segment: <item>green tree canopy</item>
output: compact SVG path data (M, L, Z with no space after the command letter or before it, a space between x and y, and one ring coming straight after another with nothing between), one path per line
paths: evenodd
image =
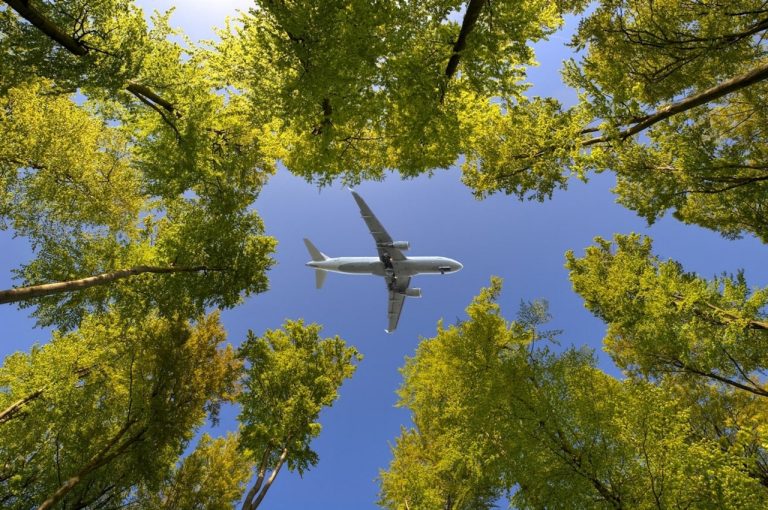
M768 302L768 289L750 289L743 274L724 276L708 280L684 271L680 264L671 260L663 261L651 252L651 239L633 235L626 236L616 235L613 243L597 237L596 245L588 248L583 258L568 253L568 264L574 288L585 300L585 306L608 324L605 347L620 368L646 376L656 377L677 373L706 378L716 385L721 383L768 398L761 374L768 368L768 321L765 316L765 307Z
M467 320L446 328L439 323L436 337L423 340L403 370L404 382L400 390L401 404L411 409L414 427L404 430L394 446L391 467L381 475L381 505L395 509L439 508L462 509L491 508L505 493L516 508L656 508L676 507L761 508L768 500L764 447L765 417L759 396L701 378L684 385L675 376L646 379L630 374L621 381L598 369L593 354L585 349L562 348L550 343L556 333L540 330L548 315L545 302L523 305L517 320L509 323L502 317L496 300L502 284L497 278L469 305Z
M318 463L318 457L309 444L320 432L319 413L325 407L330 407L337 398L340 385L355 372L355 362L363 359L354 347L350 347L338 336L324 339L320 337L321 326L314 324L306 325L301 321L287 321L281 329L269 330L259 338L251 332L239 349L239 355L246 365L246 373L242 393L237 397L242 409L239 418L241 425L241 445L255 461L257 471L255 480L244 499L243 510L253 510L259 506L284 463L289 469L301 473Z
M194 451L184 458L162 482L159 490L152 492L142 489L135 508L150 510L231 510L242 497L247 482L251 475L252 464L245 459L239 448L239 437L235 434L229 434L225 437L213 438L204 433Z
M304 0L288 2L260 2L222 32L216 58L222 81L249 96L254 113L269 111L281 133L282 159L292 172L325 184L340 176L353 183L365 178L380 179L386 170L396 170L405 177L451 165L477 141L477 131L491 128L481 121L520 96L523 90L524 66L534 62L529 44L553 32L562 22L556 2L535 0L514 3L478 1L336 2Z
M764 199L768 178L765 152L766 84L768 69L764 39L766 8L760 0L741 0L730 2L603 0L581 20L570 47L582 53L565 64L564 81L581 93L578 104L565 110L556 100L535 98L515 104L479 152L469 153L464 180L479 197L498 192L542 199L551 196L554 189L566 187L569 176L587 177L589 171L613 170L617 175L616 191L620 202L652 222L671 209L679 220L710 228L732 238L747 232L767 241Z
M0 99L0 126L5 142L0 150L0 213L5 226L29 240L36 256L15 272L21 289L3 291L1 302L22 301L23 306L35 306L39 324L73 328L85 314L118 305L135 311L157 306L162 313L195 317L211 306L231 307L244 295L265 290L275 240L264 235L263 223L250 207L267 178L274 170L274 161L263 148L270 135L253 122L241 97L226 97L216 88L197 49L169 40L168 15L155 15L152 29L148 31L141 11L128 2L75 2L39 3L14 2L1 14L6 32L0 48L11 72Z
M224 346L225 334L215 314L201 319L193 325L151 314L142 319L108 313L87 317L76 332L65 334L55 333L51 341L43 346L35 346L30 354L17 353L8 357L0 371L0 424L3 440L0 450L0 503L5 508L29 508L30 504L41 504L40 508L51 508L58 504L68 508L92 507L121 508L139 486L157 488L208 413L215 419L220 402L232 399L241 366L232 347Z

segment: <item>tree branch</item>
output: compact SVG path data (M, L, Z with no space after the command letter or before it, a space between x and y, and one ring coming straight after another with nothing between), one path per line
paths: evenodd
M246 496L241 510L250 510L250 503L256 495L261 487L266 473L268 457L271 451L269 447L266 447L258 467L258 472L256 480Z
M160 115L164 122L170 126L175 133L177 137L177 139L181 139L181 134L176 126L157 105L142 94L134 90L132 90L130 85L126 88L143 103L148 106L154 110Z
M81 290L96 286L107 284L117 280L126 278L136 275L148 273L160 274L207 271L226 271L222 268L213 268L202 265L187 267L137 266L131 268L112 271L89 277L73 280L9 289L0 291L0 304L16 302L36 298Z
M91 49L79 40L67 34L47 18L41 12L30 5L30 0L3 0L17 13L51 39L58 43L75 56L86 56ZM131 82L125 88L140 99L144 98L172 113L179 116L173 104L158 95L147 86ZM170 123L178 135L178 130L163 116L164 120ZM102 50L95 50L108 54ZM146 105L148 101L142 100Z
M746 320L747 328L757 330L768 330L768 322L750 319L746 319L731 311L719 307L706 301L701 303L708 308L714 311L721 316L725 318L726 321L739 321ZM680 294L673 294L672 296L678 304L682 303L684 297ZM718 320L717 323L723 325L726 324Z
M24 405L38 398L50 387L52 383L49 383L35 391L16 401L0 413L0 424L1 424L13 418ZM87 376L96 365L82 368L74 370L75 374L81 377Z
M646 129L655 124L672 116L713 101L731 93L768 79L768 62L767 62L743 74L730 79L703 91L689 96L679 101L663 107L655 112L637 120L636 124L620 132L615 136L604 135L587 140L581 143L582 147L617 139L624 140Z
M88 52L88 48L83 45L71 36L62 31L39 11L32 7L29 0L3 0L22 17L37 28L47 36L61 45L71 53L77 56L85 56Z
M33 400L34 400L42 395L44 390L41 388L29 394L25 397L13 403L0 413L0 424L1 424L11 419L24 405Z
M126 89L133 94L142 96L148 99L154 103L162 107L170 113L172 113L178 116L173 104L172 104L157 94L148 87L134 82L132 82L127 85Z
M763 397L768 397L768 391L765 390L759 387L754 388L712 372L703 371L686 364L679 360L674 360L672 365L683 371L717 380L725 384L754 394Z

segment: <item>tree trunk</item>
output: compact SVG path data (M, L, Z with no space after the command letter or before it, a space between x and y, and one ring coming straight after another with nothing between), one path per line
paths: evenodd
M88 54L88 49L72 37L61 30L41 13L31 6L29 0L3 0L23 18L36 27L47 36L62 45L70 52L78 56L82 56Z
M282 466L288 454L288 449L284 448L278 461L273 470L269 478L265 483L263 487L259 492L255 500L252 501L247 499L243 506L243 510L255 510L260 504L274 481ZM255 491L249 491L249 496Z
M478 19L482 9L487 0L471 0L468 5L462 24L459 35L452 49L452 54L445 71L445 75L448 79L452 78L457 70L461 52L466 46L466 40L468 36L474 28Z
M241 510L250 510L250 503L256 495L263 483L267 468L267 460L271 449L268 446L265 450L258 468L258 474L256 480L246 496Z
M118 443L121 438L135 423L133 420L126 423L120 431L78 472L67 480L46 500L39 506L37 510L48 510L58 503L73 489L78 485L83 478L100 467L110 462L123 453L133 444L139 440L146 430L146 426L142 428L111 453L110 450Z
M448 81L454 76L457 70L460 59L461 53L465 48L467 38L474 28L476 24L483 7L487 2L487 0L470 0L465 13L459 35L453 47L451 56L445 70L445 76ZM440 100L442 104L445 94L445 88L447 83L441 92Z
M3 0L17 13L47 36L61 45L71 53L77 56L83 56L89 53L89 49L74 38L63 31L56 25L47 18L41 12L30 5L30 0ZM153 91L147 86L135 83L131 83L126 86L127 90L141 99L144 98L172 113L178 115L172 103L164 99Z
M174 273L208 271L222 271L223 269L204 266L181 267L141 266L136 266L132 268L117 270L89 277L74 280L9 289L0 291L0 304L16 302L35 298L76 291L110 283L116 280L127 278L131 276L147 273Z

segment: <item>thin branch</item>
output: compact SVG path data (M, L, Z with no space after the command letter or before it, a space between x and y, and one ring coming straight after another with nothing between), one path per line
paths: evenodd
M0 424L4 423L12 419L20 410L23 406L43 395L43 393L54 383L51 382L20 399L10 405L0 413ZM90 366L77 369L73 372L80 378L87 376L97 365Z
M679 360L673 361L672 365L683 371L717 380L727 385L735 387L762 397L768 397L768 391L758 387L754 388L712 372L703 371L686 364Z
M701 303L708 308L716 312L730 322L746 320L734 312L721 308L709 302L705 301ZM768 322L750 319L746 319L747 323L746 324L747 328L757 330L768 330ZM680 294L673 294L673 298L680 304L683 300L683 296ZM721 322L718 322L718 324L725 324Z
M180 132L176 126L156 104L140 93L134 90L132 90L130 85L126 88L143 103L151 108L157 112L161 117L164 122L170 126L175 133L178 139L182 139Z
M686 189L675 193L675 195L700 194L716 194L721 193L759 182L768 180L768 175L765 176L739 179L738 181L720 188L698 189L690 190ZM716 181L718 179L710 179Z
M0 413L0 424L1 424L9 420L26 404L31 401L36 399L42 395L44 390L42 389L38 389L25 397L13 403Z
M39 506L37 510L48 510L60 501L79 484L82 478L99 468L107 464L126 451L133 444L140 440L142 435L147 431L146 427L142 427L139 431L110 453L110 452L120 440L137 421L133 420L127 422L107 444L96 454L91 459L83 468L65 482L47 499Z
M160 106L169 112L178 116L178 113L175 109L174 105L157 94L148 87L131 81L125 89L135 95L140 95Z
M736 368L744 380L754 387L763 390L760 386L751 379L741 366L730 354L725 348L721 348L723 352L724 352L731 362Z

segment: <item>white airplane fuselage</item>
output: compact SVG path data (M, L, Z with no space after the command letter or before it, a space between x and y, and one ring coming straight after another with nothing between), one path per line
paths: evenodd
M349 274L367 274L381 276L386 276L387 268L379 257L337 257L319 261L310 261L305 265L324 271ZM455 260L446 257L430 256L414 256L398 261L391 261L393 271L402 276L414 276L420 274L442 274L455 272L463 268L462 264Z

